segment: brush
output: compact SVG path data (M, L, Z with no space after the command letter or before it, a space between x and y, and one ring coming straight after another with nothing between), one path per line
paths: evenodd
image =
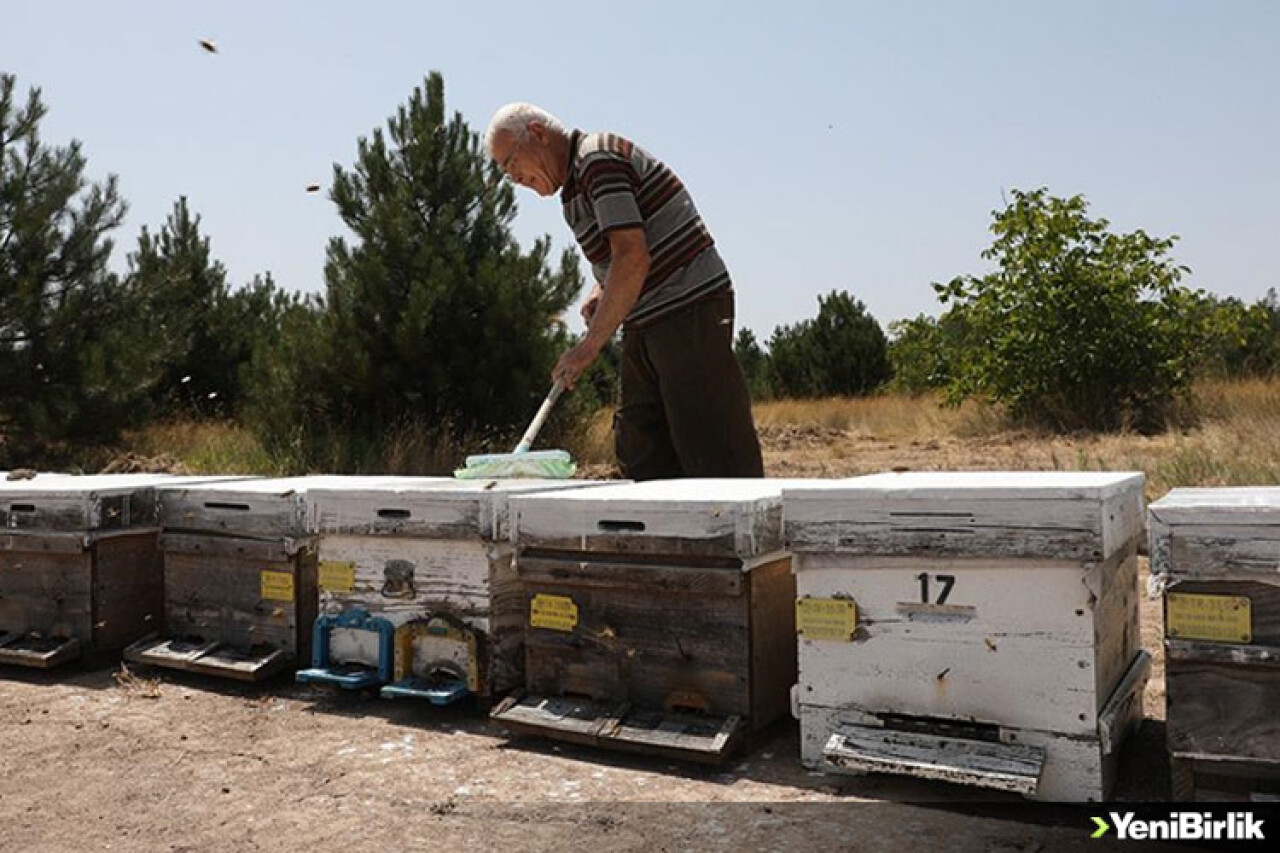
M561 450L530 451L530 447L564 389L564 384L558 379L553 385L520 441L510 454L483 454L467 456L465 467L455 471L455 478L464 479L535 478L564 479L571 477L577 469L568 452Z

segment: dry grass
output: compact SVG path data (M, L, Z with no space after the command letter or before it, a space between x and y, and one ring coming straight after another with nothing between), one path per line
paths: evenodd
M1201 426L1188 430L1172 429L1154 436L1123 434L1061 436L1013 428L992 408L973 403L955 409L942 406L936 398L887 395L873 398L771 401L754 407L769 476L841 477L887 470L1137 470L1148 476L1148 497L1154 498L1177 486L1280 484L1280 382L1244 381L1206 384L1196 389ZM299 472L295 463L267 453L248 430L233 423L158 423L133 437L123 450L147 460L170 458L190 472L277 475ZM484 449L474 442L438 441L419 429L388 433L381 446L362 453L361 470L391 473L447 473L468 453ZM615 475L611 428L612 410L602 410L563 442L587 476Z
M169 421L150 425L144 430L126 437L125 456L159 459L176 458L185 471L194 474L230 474L279 476L290 472L287 462L268 453L249 430L233 422L215 421Z
M1148 475L1148 496L1154 498L1177 486L1280 484L1280 382L1256 381L1207 383L1195 389L1201 425L1191 430L1171 429L1162 434L1146 436L1131 433L1063 436L1012 428L995 410L974 404L955 409L941 407L935 398L890 396L858 400L783 401L758 405L756 415L766 459L766 471L772 476L846 476L888 470L1136 470Z
M162 697L161 682L156 678L146 678L138 676L125 664L121 662L120 669L113 674L113 678L118 688L131 697L158 699Z

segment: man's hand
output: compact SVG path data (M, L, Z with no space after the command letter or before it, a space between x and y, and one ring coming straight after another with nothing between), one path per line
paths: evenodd
M600 349L586 339L566 352L559 360L553 369L552 374L553 380L562 381L567 389L572 389L576 382L598 356Z
M581 308L581 315L585 323L589 325L600 303L603 293L603 288L597 283L593 288L584 302Z

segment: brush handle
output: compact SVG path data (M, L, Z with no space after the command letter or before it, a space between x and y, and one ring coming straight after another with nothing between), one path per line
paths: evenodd
M564 383L558 379L553 385L526 431L514 450L513 454L522 454L528 451L547 418L551 410L564 390Z

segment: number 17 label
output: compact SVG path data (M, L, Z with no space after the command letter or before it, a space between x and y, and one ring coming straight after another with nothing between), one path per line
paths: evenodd
M921 603L942 605L947 603L949 597L955 585L956 579L955 575L941 574L931 575L923 572L916 576L920 591L920 599ZM936 599L931 600L931 592L936 595Z

